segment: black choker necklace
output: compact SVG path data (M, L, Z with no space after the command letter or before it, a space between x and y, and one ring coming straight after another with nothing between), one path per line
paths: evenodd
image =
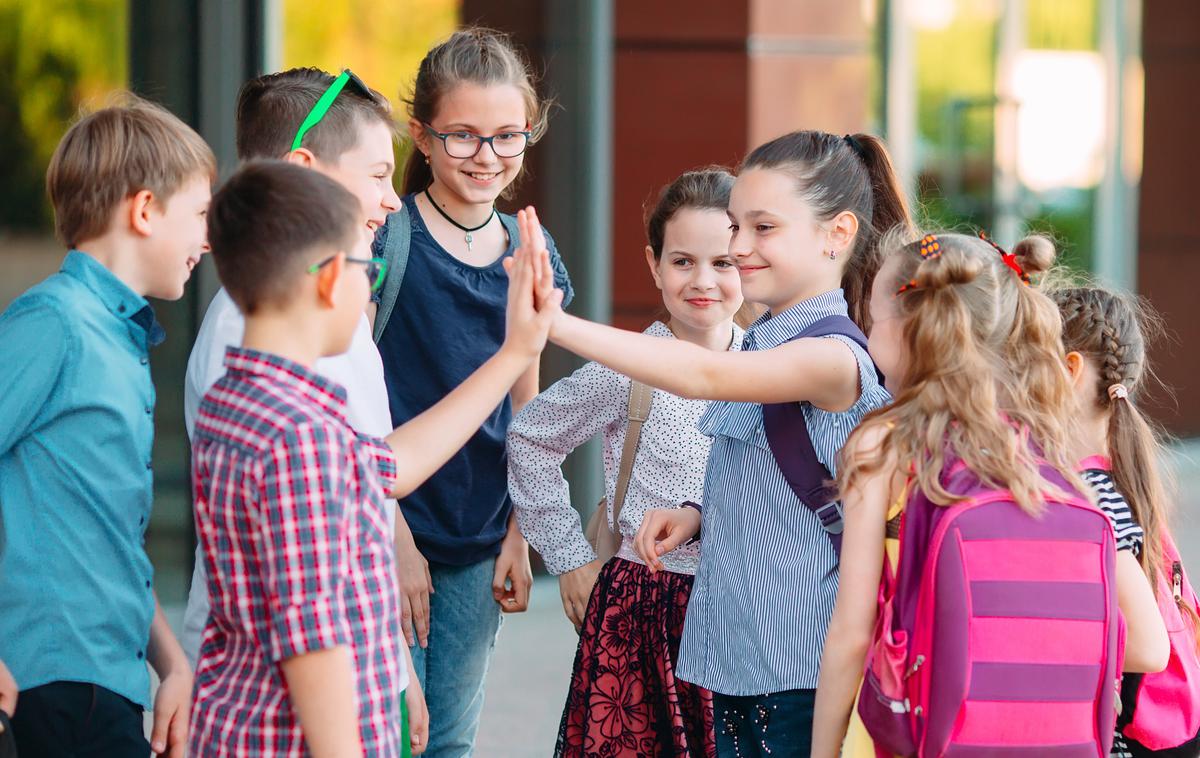
M477 231L487 226L495 215L496 211L495 206L492 207L491 212L485 221L477 226L473 227L467 227L459 223L443 210L433 198L427 188L423 193L431 205L444 219L465 233L465 240L469 253L472 249L473 237L473 232Z

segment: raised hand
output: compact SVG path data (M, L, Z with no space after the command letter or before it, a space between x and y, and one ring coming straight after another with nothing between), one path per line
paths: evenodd
M551 324L560 309L563 293L554 287L544 236L533 208L517 212L522 242L511 257L505 260L504 266L510 278L506 329L506 342L530 356L536 356L544 348ZM548 288L544 282L548 275L550 281Z

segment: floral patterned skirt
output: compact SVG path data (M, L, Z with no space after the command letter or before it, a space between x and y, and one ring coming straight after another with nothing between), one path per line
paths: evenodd
M588 603L555 752L556 756L587 758L594 756L670 756L697 758L715 756L711 694L707 690L677 679L675 673L686 608L694 577L665 571L652 574L644 565L614 557L602 569Z

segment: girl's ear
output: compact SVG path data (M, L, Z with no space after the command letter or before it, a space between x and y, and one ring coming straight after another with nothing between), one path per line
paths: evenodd
M659 271L659 262L655 257L653 249L648 245L645 248L645 255L647 264L656 286L661 291L663 287L661 277Z
M431 139L424 124L416 119L409 119L408 126L411 138L416 149L424 155L427 161L431 151Z
M1067 353L1065 360L1066 368L1072 388L1078 390L1081 384L1085 379L1086 358L1079 351L1072 351Z
M830 249L844 259L844 254L848 253L852 248L859 229L859 220L853 212L846 210L838 214L833 218L828 234Z

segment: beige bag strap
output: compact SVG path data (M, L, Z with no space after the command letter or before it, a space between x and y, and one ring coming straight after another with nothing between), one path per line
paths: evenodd
M648 417L651 408L654 388L636 381L631 381L631 385L628 406L628 421L613 504L612 527L614 532L618 530L619 516L626 495L639 442L643 423Z

